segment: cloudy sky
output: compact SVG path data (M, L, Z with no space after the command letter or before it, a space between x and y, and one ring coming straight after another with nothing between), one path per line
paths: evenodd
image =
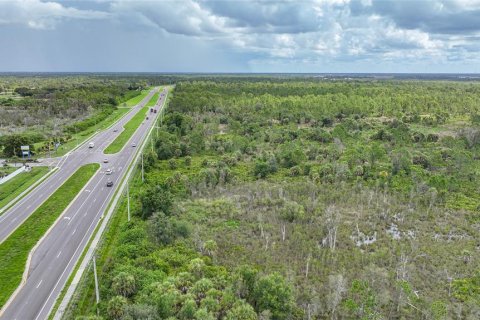
M446 0L440 1L420 0L219 0L184 0L130 1L126 0L104 1L80 1L0 0L0 71L42 71L105 72L128 71L173 72L453 72L480 73L480 0Z

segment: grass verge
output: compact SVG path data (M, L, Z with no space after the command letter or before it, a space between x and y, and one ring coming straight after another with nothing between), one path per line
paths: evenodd
M124 129L118 137L105 149L104 154L113 154L119 152L130 138L142 122L144 121L145 115L148 111L150 107L154 106L159 97L159 93L157 91L152 97L149 101L143 108L139 110L135 116L134 116L125 124Z
M150 99L146 105L148 107L153 107L155 105L159 98L159 94L161 93L157 92L156 92Z
M49 171L48 167L42 167L32 167L32 170L29 172L24 172L16 176L4 184L0 185L0 208L2 208L24 191L30 186L37 181L42 177Z
M92 126L87 129L77 133L73 134L71 139L67 142L59 147L56 152L52 151L51 155L53 157L62 156L64 155L78 145L82 143L92 135L96 131L103 130L107 128L119 119L124 115L130 111L130 108L134 106L143 100L148 94L152 88L147 88L138 95L127 101L119 105L117 109L110 115L105 119ZM35 148L37 149L42 146L44 142L40 142L35 144ZM40 153L36 156L50 156L47 151L47 153Z
M54 193L17 229L0 245L0 286L0 309L4 305L11 295L20 284L28 256L31 250L79 192L100 167L99 164L89 164L81 167Z
M140 124L144 121L145 115L149 107L145 106L137 112L137 114L133 117L125 124L124 129L118 137L105 149L104 154L113 154L119 152L130 138L136 130Z
M85 130L78 133L72 135L72 139L67 142L59 147L57 151L52 151L51 154L52 157L57 157L62 156L86 140L94 133L97 131L103 130L110 126L124 115L131 110L128 108L117 108L112 114L102 121L91 127ZM39 154L36 156L50 156L49 152ZM42 142L35 144L36 149L44 143Z
M142 92L138 95L122 104L122 106L132 107L136 105L142 101L147 95L150 92L151 88L147 88L147 89L142 90Z
M113 245L119 234L118 230L122 224L126 223L127 217L126 199L123 197L118 202L102 236L97 248L97 260L101 270L104 266L113 249ZM75 318L75 314L84 314L86 310L95 305L95 300L92 300L92 293L94 289L94 283L91 277L87 274L90 269L85 271L82 277L62 318L67 319ZM52 320L82 262L84 257L100 226L100 223L96 228L82 254L61 293L60 294L48 319ZM138 170L134 169L130 180L130 190L138 190L142 184ZM146 139L145 148L149 144L149 140L153 138L151 134ZM112 203L110 203L104 212L108 212ZM127 170L127 175L131 166L136 164L132 162ZM169 96L168 95L164 107L166 108ZM128 177L124 176L119 185ZM136 203L132 203L133 211L135 208ZM112 199L116 197L115 193Z
M118 241L119 234L118 229L127 222L127 204L126 197L122 197L118 202L114 211L103 233L97 249L97 271L102 273L108 262L113 250L115 250L114 244ZM87 269L83 275L62 318L63 319L75 319L77 315L86 314L91 310L95 310L95 294L93 277L90 276L91 269ZM129 181L131 196L136 194L136 190L140 190L142 183L139 170L135 168ZM73 279L83 258L78 260L75 270L70 276L69 282L64 288L65 292ZM51 313L49 319L52 319L60 302L63 298L62 294L57 300L54 310ZM137 203L135 201L130 203L132 212L136 210ZM82 255L83 257L86 253L89 246L87 246ZM90 241L94 238L94 232ZM122 182L127 178L123 177ZM107 213L109 208L105 209ZM135 165L133 162L131 165Z

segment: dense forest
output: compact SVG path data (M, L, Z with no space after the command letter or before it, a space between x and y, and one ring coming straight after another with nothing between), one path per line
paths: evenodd
M126 222L126 202L122 203L109 228L99 251L100 302L97 317L92 272L87 274L65 317L73 319L420 319L478 319L480 315L479 231L480 227L479 165L480 155L480 84L471 82L421 81L351 81L218 79L214 81L182 81L177 84L162 122L145 154L145 184L137 175L131 187L133 220Z

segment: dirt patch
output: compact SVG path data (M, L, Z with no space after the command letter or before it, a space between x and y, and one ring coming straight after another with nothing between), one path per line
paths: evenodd
M226 134L227 125L225 124L219 124L218 130L219 128L219 134Z

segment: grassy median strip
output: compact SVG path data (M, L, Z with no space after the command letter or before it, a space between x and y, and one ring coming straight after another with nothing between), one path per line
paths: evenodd
M60 215L99 168L99 164L89 164L81 167L54 193L17 229L0 245L0 309L4 305L10 296L20 284L29 252Z
M119 152L130 138L139 126L145 119L145 115L151 106L155 105L155 104L158 99L158 93L156 93L144 107L139 110L135 116L134 116L125 124L124 129L118 137L105 149L104 154L113 154Z
M150 92L151 88L149 88L142 90L142 92L140 94L133 98L125 102L125 105L129 107L132 107L136 105L142 101L147 95Z
M159 94L161 93L157 92L156 92L150 99L146 105L148 107L153 107L155 105L159 98Z
M62 156L75 147L79 144L83 143L89 137L96 131L104 130L118 120L124 115L131 110L130 108L134 106L143 100L147 96L151 89L152 88L147 88L138 95L127 101L119 105L116 110L105 119L90 127L82 131L72 134L72 138L67 142L59 147L57 151L52 151L51 156ZM36 144L37 149L44 143L42 142ZM48 151L46 154L48 155Z
M49 172L48 167L32 167L32 170L29 172L24 172L16 176L10 180L0 185L0 208L2 208L24 191L30 186L37 181L47 173Z
M72 135L72 139L67 142L59 147L57 151L52 151L51 154L52 157L56 157L65 155L66 153L85 141L96 131L104 130L115 122L132 109L126 108L118 108L110 115L105 119L97 124L85 130L78 133ZM43 143L38 143L36 147L38 147ZM49 156L48 151L44 155Z

